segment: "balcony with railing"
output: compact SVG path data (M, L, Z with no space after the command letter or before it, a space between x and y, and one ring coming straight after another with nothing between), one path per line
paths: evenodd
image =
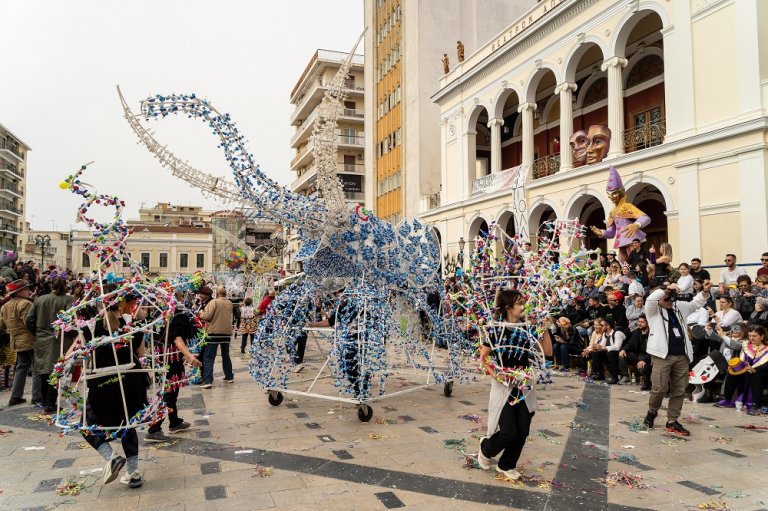
M18 161L23 161L23 157L20 151L19 152L18 144L12 142L6 139L0 139L0 155L12 158Z
M359 164L339 163L337 167L338 172L358 174L365 174L365 164Z
M296 107L291 117L291 123L293 124L300 118L308 114L308 108L315 109L313 104L316 100L319 103L330 85L330 80L325 80L321 77L308 84L306 92L299 97L296 102ZM347 95L364 94L364 87L358 84L353 80L346 80L345 85Z
M358 110L354 109L344 108L342 113L342 117L361 119L364 117L364 110Z
M555 174L559 171L561 158L560 159L560 154L555 154L549 155L537 159L532 162L532 173L533 179L538 179Z
M314 143L312 138L309 138L306 144L298 148L296 156L292 159L291 164L291 168L294 169L298 166L302 166L309 162L312 155L312 151Z
M362 192L356 192L344 191L345 198L348 200L359 201L361 201L365 199L365 194Z
M13 202L5 200L0 200L0 214L6 213L15 216L21 216L22 212L21 208L15 205Z
M655 121L637 126L624 131L622 140L625 152L628 153L633 152L662 144L666 134L666 123L663 117Z
M12 233L17 235L21 234L21 230L16 227L15 225L11 224L0 224L0 232Z
M363 135L358 135L354 136L350 135L345 135L337 135L336 143L340 146L364 147L365 143L365 139Z
M18 169L17 166L10 163L4 162L0 160L0 172L4 173L6 177L9 177L13 179L23 179L24 174L22 170Z
M21 197L21 193L17 184L11 181L3 179L0 179L0 193L7 197L11 199Z

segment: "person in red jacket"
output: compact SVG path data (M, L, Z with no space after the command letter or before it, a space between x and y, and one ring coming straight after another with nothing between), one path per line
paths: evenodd
M260 303L257 308L257 312L259 316L264 316L271 305L275 298L275 289L270 289L267 295L266 294Z

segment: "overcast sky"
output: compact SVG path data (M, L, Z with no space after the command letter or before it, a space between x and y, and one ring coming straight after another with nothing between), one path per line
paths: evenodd
M287 185L295 178L289 167L292 156L289 94L316 48L348 51L363 30L363 0L281 0L276 2L237 0L130 0L78 0L2 1L0 105L0 122L31 147L28 165L26 218L38 229L68 229L73 222L78 200L57 185L83 163L96 160L83 179L97 186L99 192L120 195L127 203L127 218L136 217L142 202L149 206L159 202L186 203L216 209L216 205L157 165L146 149L136 143L135 136L124 119L115 88L118 83L131 107L137 112L140 99L155 93L193 92L210 100L220 111L229 112L249 141L249 148L262 168L272 177ZM223 156L216 148L217 140L202 123L183 118L155 122L156 137L193 166L217 175L230 175Z

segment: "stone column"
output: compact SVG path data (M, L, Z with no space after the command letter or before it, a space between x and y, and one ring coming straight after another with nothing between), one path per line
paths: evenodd
M518 112L522 114L522 165L529 165L533 162L534 150L533 117L534 112L537 106L536 103L527 102L519 105Z
M491 131L491 172L496 173L501 171L502 164L501 153L501 128L504 124L503 118L491 118L487 124Z
M624 154L623 140L624 122L623 91L622 70L627 64L627 60L620 57L611 57L603 62L600 70L607 71L608 87L608 122L612 137L610 150L606 158L612 158Z
M560 171L567 171L573 168L572 154L569 143L570 139L573 134L573 110L572 105L573 93L577 88L576 83L564 82L555 87L555 93L559 94L560 104Z

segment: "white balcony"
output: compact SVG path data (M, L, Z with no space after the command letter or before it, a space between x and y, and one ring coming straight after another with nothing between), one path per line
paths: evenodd
M316 175L316 166L313 166L309 168L291 184L291 190L298 191L304 189L307 185Z
M13 144L8 141L4 139L0 139L0 156L12 163L19 163L23 162L23 159L17 145Z
M309 116L312 110L314 110L322 99L329 87L329 83L317 78L310 86L298 102L296 107L291 116L290 121L291 125L297 125L298 120ZM359 97L364 96L364 87L355 83L348 83L345 90L348 97Z
M310 162L313 157L313 150L314 142L312 138L310 137L305 145L299 150L298 150L296 155L291 162L291 170L295 170L300 167L305 166Z
M4 197L12 201L17 198L22 198L22 195L18 187L15 183L4 180L0 180L0 196Z
M6 163L0 160L0 175L8 179L15 180L23 180L23 171L19 170L14 164Z
M350 148L364 148L365 144L365 140L364 135L359 135L354 136L348 135L337 135L336 141L339 147Z
M20 217L22 212L20 208L9 201L0 201L0 214L6 218L10 218L14 220L19 217Z
M351 164L339 162L337 165L337 173L356 174L365 174L365 164Z

